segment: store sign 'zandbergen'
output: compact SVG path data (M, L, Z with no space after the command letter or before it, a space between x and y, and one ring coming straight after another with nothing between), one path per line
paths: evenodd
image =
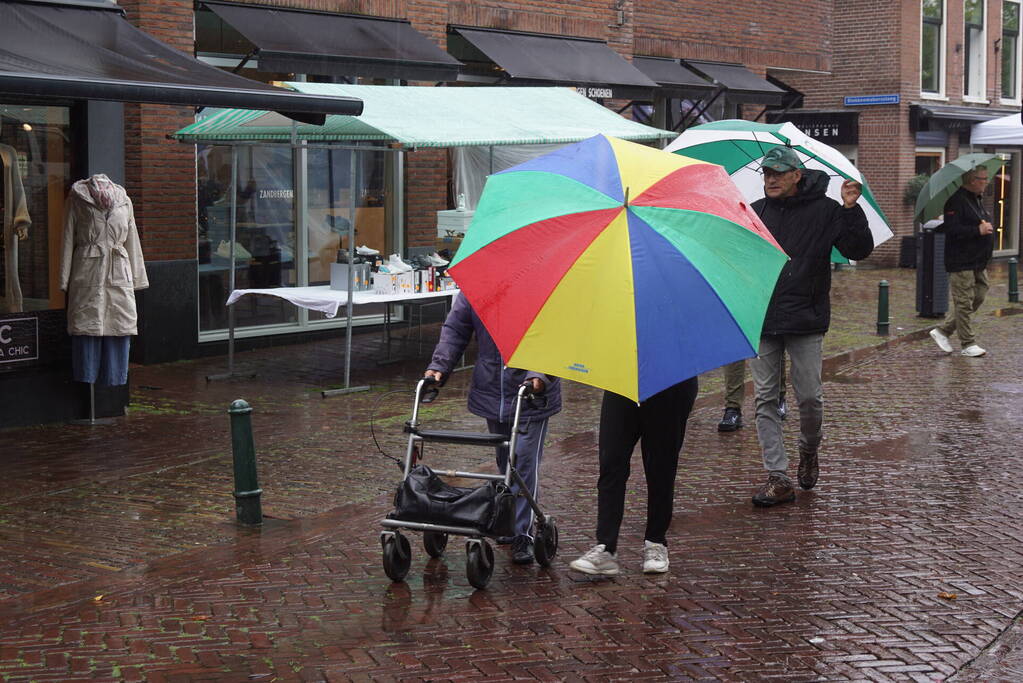
M0 363L8 363L35 360L39 358L38 323L38 318L0 318Z

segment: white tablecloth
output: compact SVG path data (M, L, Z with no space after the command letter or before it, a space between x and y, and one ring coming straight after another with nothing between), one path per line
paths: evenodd
M227 305L233 305L240 297L250 294L270 295L284 299L298 306L323 313L329 318L335 317L342 306L347 306L348 291L333 290L327 285L306 287L287 287L260 289L241 289L233 290L227 300ZM459 290L450 290L411 294L379 294L368 291L354 292L352 298L354 305L361 305L379 303L403 303L457 296Z

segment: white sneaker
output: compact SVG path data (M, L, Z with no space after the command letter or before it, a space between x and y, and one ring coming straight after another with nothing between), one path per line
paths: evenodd
M396 254L390 255L387 263L389 267L390 272L395 273L409 272L412 271L412 267L407 264Z
M357 254L363 256L368 256L379 255L379 250L374 249L364 245L362 246L357 246L356 251Z
M427 257L432 265L436 267L445 266L450 262L446 260L442 257L436 252L434 252Z
M942 351L946 353L951 353L953 349L949 341L949 338L938 329L934 328L929 333L931 337Z
M965 348L961 351L961 355L969 357L978 357L982 356L986 354L986 350L982 348L975 344L973 344Z
M604 544L597 544L586 553L568 565L573 569L587 574L600 575L617 575L619 572L619 566L615 554L606 552Z
M665 573L668 571L669 563L667 547L664 545L644 540L644 552L643 573L650 574Z

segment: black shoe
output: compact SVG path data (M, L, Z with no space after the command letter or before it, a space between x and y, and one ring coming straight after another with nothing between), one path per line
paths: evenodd
M531 564L534 560L534 555L533 542L526 536L516 536L512 544L512 560L514 564L522 565Z
M783 396L779 401L777 409L777 413L780 420L785 420L787 416L787 406L786 401Z
M725 409L723 417L718 426L718 432L730 432L735 431L743 426L741 411L738 409L729 407Z
M513 543L516 537L512 536L501 536L496 539L496 543L499 545L508 545Z

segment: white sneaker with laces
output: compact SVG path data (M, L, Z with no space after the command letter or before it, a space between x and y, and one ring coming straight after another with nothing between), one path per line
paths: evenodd
M570 563L570 568L587 574L598 575L617 575L619 572L619 566L615 555L606 551L604 544L597 544L582 556Z
M931 337L941 350L946 353L951 353L953 350L948 337L938 329L934 328L929 333Z
M986 354L986 350L982 348L975 344L968 346L961 351L961 355L969 357L978 357L982 356Z
M357 255L368 256L379 255L380 251L367 246L363 245L361 246L357 246L356 251Z
M667 546L646 540L644 542L644 552L643 573L649 574L664 573L668 571L669 564Z
M446 266L449 262L442 257L436 252L432 252L428 257L432 265L436 267Z

